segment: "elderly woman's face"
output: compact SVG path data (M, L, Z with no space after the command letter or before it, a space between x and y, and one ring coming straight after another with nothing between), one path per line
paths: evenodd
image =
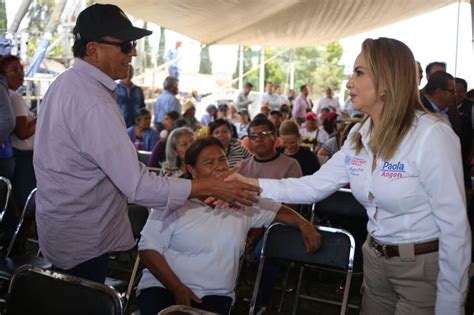
M225 153L222 148L216 145L211 145L202 150L199 155L197 159L196 165L193 167L188 164L188 169L191 173L193 177L197 179L202 178L216 178L224 172L229 170L227 159Z
M218 139L227 150L231 140L232 134L227 125L223 125L217 128L213 131L212 136Z
M353 73L346 86L349 89L353 107L353 109L370 115L380 110L383 105L378 94L376 92L375 86L368 69L366 61L362 53L361 52L355 61Z
M176 143L176 150L175 150L177 155L181 161L184 161L185 155L185 154L187 150L194 140L194 134L185 134L178 137Z

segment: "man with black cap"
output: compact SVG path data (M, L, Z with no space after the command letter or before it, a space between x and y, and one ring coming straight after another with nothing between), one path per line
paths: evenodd
M59 76L49 88L41 105L36 132L34 162L38 189L36 197L37 209L36 216L40 245L43 254L58 270L81 277L101 282L105 280L109 252L130 249L134 244L127 212L127 202L161 210L164 216L180 207L187 198L210 195L228 202L250 204L255 200L254 192L259 190L252 186L241 186L218 179L198 181L157 177L149 173L144 165L138 162L136 151L126 132L125 123L116 103L117 84L113 81L126 77L132 57L136 55L135 40L151 34L148 30L134 27L122 10L114 5L96 3L80 13L73 31L74 39L73 53L76 58L72 67Z

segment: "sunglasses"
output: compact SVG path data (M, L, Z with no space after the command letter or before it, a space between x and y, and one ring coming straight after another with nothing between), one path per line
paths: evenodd
M104 44L111 45L115 46L120 47L122 53L127 54L128 54L137 46L136 41L116 42L109 41L105 40L98 40L94 42L96 42Z

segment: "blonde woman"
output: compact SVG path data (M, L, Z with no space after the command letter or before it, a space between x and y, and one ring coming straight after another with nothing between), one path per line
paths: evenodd
M471 236L467 219L459 140L450 127L438 117L425 111L419 99L418 88L417 67L411 51L405 44L393 38L365 39L361 52L355 61L353 74L347 84L352 100L353 108L367 115L363 121L353 127L343 147L315 174L297 179L285 179L279 180L243 178L236 173L233 177L262 187L262 197L290 203L309 203L323 199L350 182L353 195L366 208L369 219L368 226L368 238L362 249L364 261L364 282L362 306L362 314L464 314L464 306L468 285L468 269L471 257Z

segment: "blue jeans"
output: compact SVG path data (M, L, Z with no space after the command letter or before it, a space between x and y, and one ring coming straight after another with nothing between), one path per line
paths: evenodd
M106 278L109 258L109 253L106 253L99 256L91 259L79 264L74 267L70 269L62 269L54 266L51 268L55 271L97 282L104 283Z
M140 315L155 315L162 310L170 306L175 305L175 300L173 294L167 289L160 287L151 287L141 291L138 297ZM220 314L229 314L232 303L232 299L228 296L208 295L201 298L202 303L200 304L192 302L192 307Z

